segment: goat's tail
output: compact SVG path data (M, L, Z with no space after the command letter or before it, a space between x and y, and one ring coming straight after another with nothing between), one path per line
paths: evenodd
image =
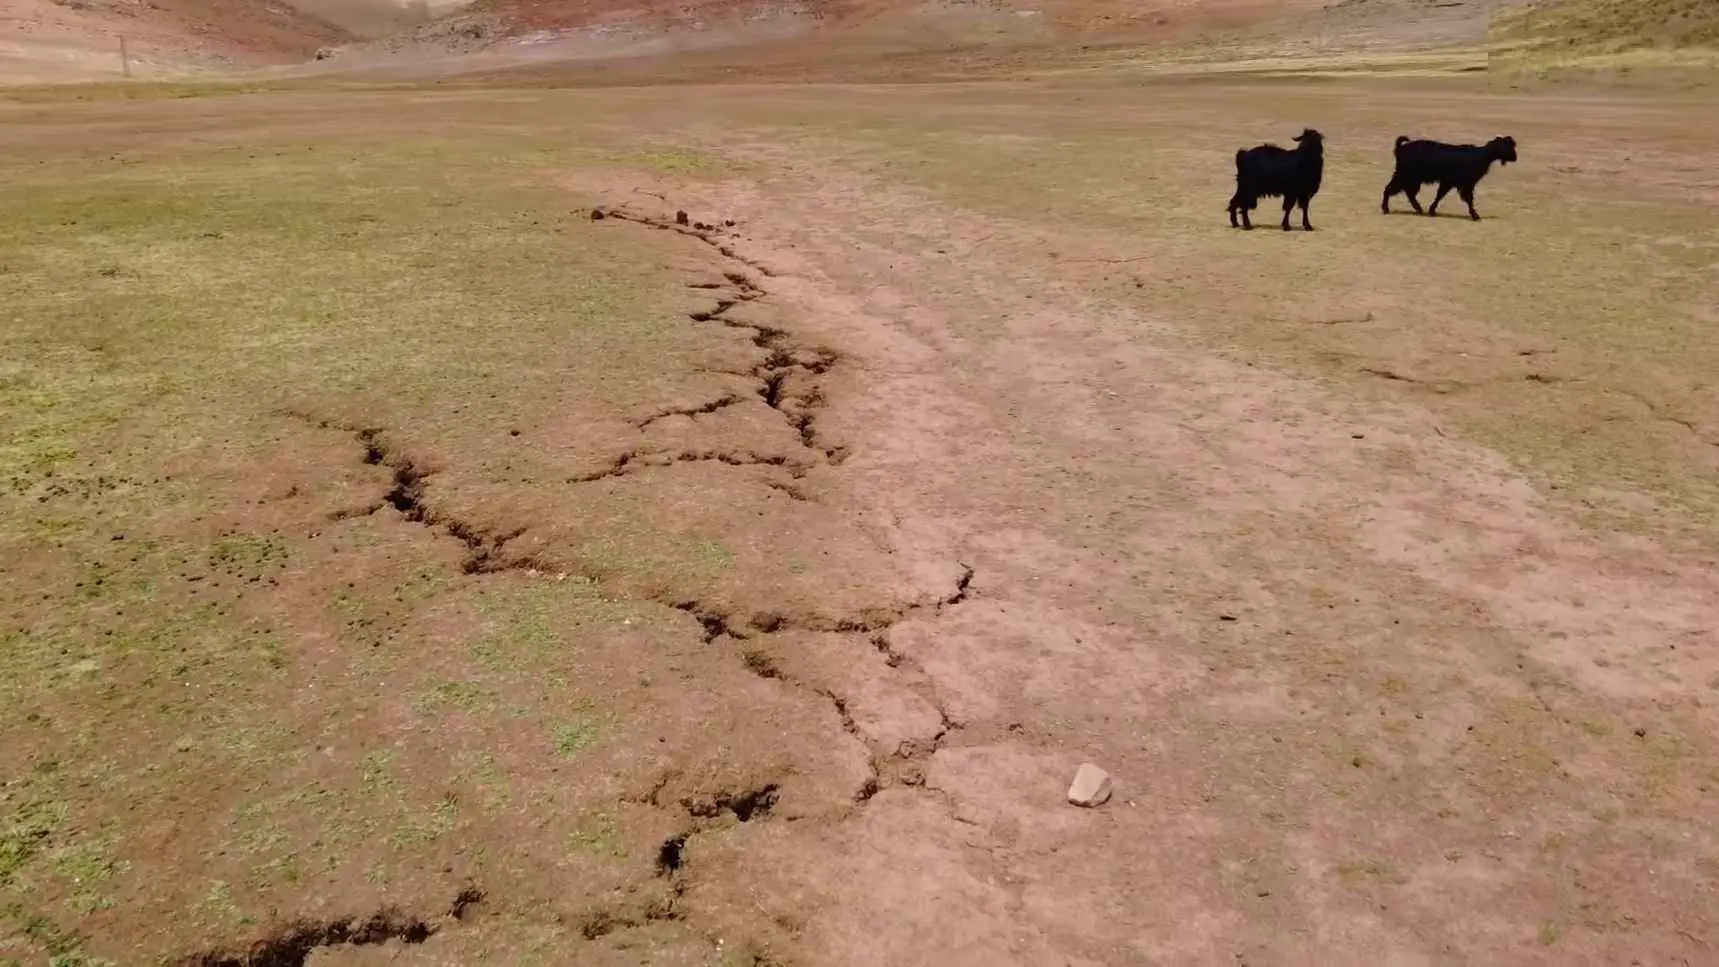
M1394 146L1394 150L1400 150L1404 145L1412 140L1409 136L1401 135L1396 138Z
M1238 171L1239 172L1243 164L1243 160L1247 153L1247 149L1239 149L1236 153L1236 163Z

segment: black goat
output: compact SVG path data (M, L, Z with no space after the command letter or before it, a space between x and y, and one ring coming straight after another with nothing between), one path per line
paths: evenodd
M1471 219L1478 221L1481 217L1474 207L1474 191L1495 160L1502 165L1517 161L1516 142L1508 136L1494 138L1485 145L1450 145L1428 140L1415 140L1401 135L1395 142L1395 171L1384 191L1381 208L1388 215L1390 198L1397 193L1405 194L1416 213L1424 213L1417 196L1422 185L1437 183L1437 196L1424 214L1436 217L1438 205L1454 187L1467 207Z
M1284 201L1283 230L1290 230L1289 218L1292 210L1299 205L1303 229L1313 231L1308 218L1308 205L1321 187L1323 167L1323 135L1310 128L1294 139L1299 146L1290 151L1269 143L1236 153L1237 187L1228 209L1231 226L1237 227L1237 214L1240 213L1240 227L1251 230L1253 226L1248 213L1256 207L1260 198L1281 196Z

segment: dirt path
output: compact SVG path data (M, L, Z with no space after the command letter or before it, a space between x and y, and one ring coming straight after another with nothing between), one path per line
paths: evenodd
M895 672L842 691L848 725L886 764L882 790L837 824L767 827L699 863L697 875L751 887L716 915L732 922L792 924L776 942L816 963L1676 963L1708 944L1713 827L1686 807L1710 795L1714 778L1699 750L1714 721L1704 702L1716 671L1706 649L1719 608L1719 581L1703 562L1636 539L1589 534L1559 515L1492 453L1446 439L1429 413L1359 405L1315 386L1180 347L1163 322L1097 306L1077 293L1107 267L1093 240L1049 226L1035 237L841 171L838 158L792 159L748 143L773 161L770 187L707 198L709 210L757 212L736 248L775 270L770 291L796 310L804 333L840 348L845 363L827 384L819 434L843 442L853 457L809 477L818 499L873 522L903 561L962 561L974 574L958 600L907 616L872 638ZM1116 800L1097 812L1066 806L1061 793L1080 762L1098 762L1117 776ZM817 679L834 671L784 672L812 651L790 634L745 643L771 675ZM1041 252L1060 250L1062 273L1044 272Z

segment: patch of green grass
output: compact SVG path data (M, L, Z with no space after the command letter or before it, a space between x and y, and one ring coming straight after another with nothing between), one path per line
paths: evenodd
M711 572L718 572L730 570L734 564L734 558L733 553L717 541L707 540L699 543L696 549L705 568Z
M279 826L268 825L258 828L247 830L240 835L237 841L239 848L249 853L261 853L272 852L286 842L287 836Z
M367 754L362 761L362 783L366 788L376 790L391 790L397 786L397 781L392 773L391 769L394 758L394 752L390 750L379 750Z
M440 799L426 816L415 816L403 809L399 816L394 829L388 838L389 845L397 851L405 851L420 845L437 840L453 831L458 821L458 801L450 795Z
M432 816L431 827L435 836L440 837L452 832L457 823L458 809L458 801L453 795L449 794L443 796L436 806Z
M24 785L15 806L0 821L0 891L21 888L24 871L47 846L66 818L68 808L58 792L58 765L51 763L37 767Z
M218 921L236 922L242 920L245 916L234 900L231 886L223 881L214 881L200 904L201 909Z
M438 683L427 693L419 697L414 703L414 708L421 714L430 714L440 709L449 707L469 711L480 709L489 704L494 697L490 690L473 682L450 681Z
M68 84L11 86L0 92L0 100L29 104L59 104L83 102L170 100L266 93L272 91L286 91L305 86L302 82L281 81L275 82L241 81L219 78L151 81L99 82Z
M399 588L398 593L401 598L410 601L428 601L441 593L449 586L450 578L446 573L425 569L412 574Z
M508 659L500 646L492 642L487 642L472 646L471 653L473 660L486 669L492 672L501 672L509 667Z
M520 616L510 631L514 641L539 656L547 654L560 644L560 639L545 615L538 611Z
M290 657L280 642L271 636L260 639L254 647L265 665L272 670L278 672L284 672L290 664Z
M493 809L503 807L512 800L512 792L506 775L490 753L478 753L467 761L465 770L482 792L486 806Z
M71 894L67 903L79 913L85 915L113 906L113 900L103 889L116 871L116 865L108 854L112 845L111 840L101 839L81 842L57 851L52 859L55 872L71 886Z
M1690 743L1669 729L1657 729L1653 735L1636 743L1632 760L1636 797L1638 801L1650 801L1666 798L1700 781L1703 758Z
M46 962L51 967L114 967L111 961L93 957L83 952L81 939L74 933L65 930L48 917L28 914L20 906L10 905L0 909L0 924L10 921L19 937L48 954ZM17 964L15 960L0 960L0 964L10 963Z
M619 834L615 817L605 812L596 812L586 816L578 829L569 835L569 846L575 850L617 860L625 860L629 853Z
M601 730L597 723L587 720L576 720L555 723L550 727L556 753L566 758L574 756L597 740Z
M296 854L288 853L274 857L252 869L249 881L252 886L265 886L271 884L291 885L300 882L304 873L299 858Z

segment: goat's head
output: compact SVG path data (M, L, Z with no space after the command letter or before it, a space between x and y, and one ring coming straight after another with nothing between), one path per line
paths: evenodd
M1502 136L1492 139L1487 146L1490 152L1490 156L1501 164L1509 164L1517 161L1516 141L1511 136Z
M1315 129L1307 128L1299 135L1294 138L1301 146L1316 152L1322 150L1324 136Z

